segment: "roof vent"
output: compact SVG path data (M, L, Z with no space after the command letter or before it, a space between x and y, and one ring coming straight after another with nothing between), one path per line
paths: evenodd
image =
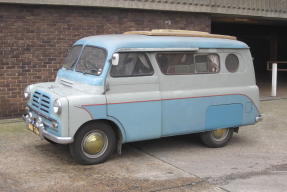
M122 33L124 34L135 34L153 36L177 36L196 37L200 37L213 38L228 39L234 40L238 39L234 36L223 35L215 34L211 34L207 32L196 31L182 30L164 29L154 29L150 31L130 31Z

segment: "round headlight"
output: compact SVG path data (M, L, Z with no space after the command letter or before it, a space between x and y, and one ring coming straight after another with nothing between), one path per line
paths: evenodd
M62 109L62 105L59 99L56 99L53 105L53 109L54 113L59 114L61 114Z
M27 86L24 91L24 97L27 101L30 97L31 95L31 86Z

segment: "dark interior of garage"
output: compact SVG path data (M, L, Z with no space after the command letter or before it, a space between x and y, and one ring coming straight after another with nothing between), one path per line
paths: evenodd
M223 34L236 36L238 40L242 41L248 44L250 48L252 56L254 60L254 65L256 77L256 82L259 87L261 99L265 99L270 97L271 93L271 84L272 72L267 70L267 62L278 62L278 69L287 69L287 25L276 21L261 21L259 20L241 19L245 22L236 22L236 21L216 19L216 20L212 22L212 27L211 32L218 34ZM287 71L278 71L278 80L277 97L287 97Z

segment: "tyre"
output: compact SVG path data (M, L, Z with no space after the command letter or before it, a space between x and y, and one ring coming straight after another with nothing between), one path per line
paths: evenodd
M112 128L112 127L107 124L100 122L96 122L98 123L84 125L76 134L73 143L69 145L70 152L75 161L78 163L86 165L95 164L101 163L108 159L114 151L116 147L116 138L115 133Z
M226 128L222 129L219 129L211 131L201 133L200 136L202 142L205 146L213 148L217 148L225 146L230 140L232 138L234 130L233 128Z

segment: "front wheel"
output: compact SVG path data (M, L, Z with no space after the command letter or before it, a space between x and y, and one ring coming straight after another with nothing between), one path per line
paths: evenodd
M211 131L204 132L200 134L201 142L202 140L203 144L207 146L207 147L216 148L222 147L226 145L229 142L233 135L234 129L232 128L222 128L224 129L219 129Z
M69 146L71 155L78 163L87 165L92 164L96 164L101 163L108 159L109 156L114 152L116 145L116 137L114 132L110 125L100 122L96 122L98 123L85 125L79 130L75 136L74 142Z

